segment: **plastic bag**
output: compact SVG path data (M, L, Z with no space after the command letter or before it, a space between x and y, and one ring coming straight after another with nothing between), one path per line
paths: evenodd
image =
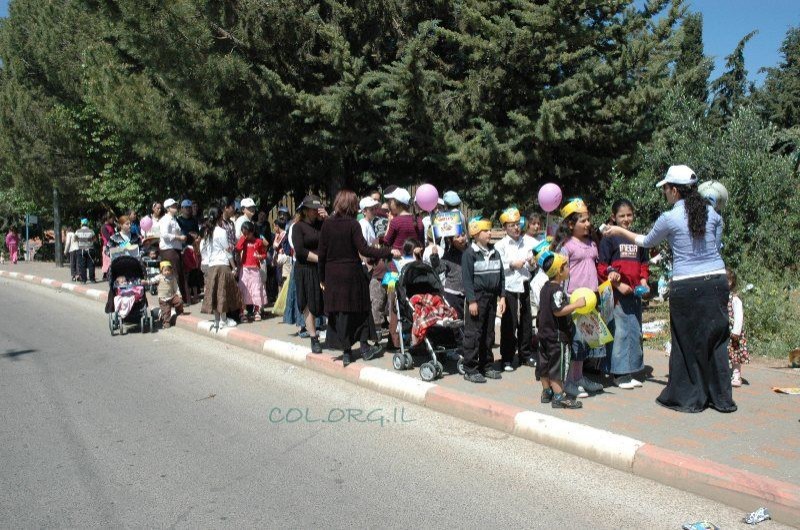
M283 315L285 311L290 281L287 277L283 283L277 297L275 302L271 311L275 315Z

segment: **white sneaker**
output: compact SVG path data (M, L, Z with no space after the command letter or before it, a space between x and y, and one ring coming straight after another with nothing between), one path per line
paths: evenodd
M638 380L634 378L631 382L637 387L643 387L643 383Z
M236 321L230 318L228 318L225 322L225 327L235 327L238 325ZM220 327L222 327L222 323L221 321Z
M514 370L514 369L511 363L504 363L504 371L509 372L513 372Z

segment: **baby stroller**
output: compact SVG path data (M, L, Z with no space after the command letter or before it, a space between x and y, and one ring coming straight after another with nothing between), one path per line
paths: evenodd
M126 324L138 324L141 332L153 331L153 319L149 311L145 288L141 283L145 276L144 268L139 258L139 251L138 247L111 249L111 262L108 274L109 282L109 292L105 310L108 315L108 322L111 335L114 336L118 331L120 335L126 334ZM115 304L115 299L117 295L131 297L133 302L124 318ZM126 283L117 286L115 279L119 277L126 277Z
M414 317L414 307L410 300L414 295L423 294L439 295L444 301L442 281L432 267L422 262L414 261L402 267L399 277L395 285L396 297L396 310L398 317L398 333L400 337L400 352L393 355L393 367L397 370L405 370L413 368L413 354L430 356L431 360L423 363L420 367L420 376L425 381L431 381L442 376L444 370L440 359L444 356L452 360L457 360L458 372L464 374L461 346L463 342L463 320L437 320L427 331L423 340L411 347L411 333Z

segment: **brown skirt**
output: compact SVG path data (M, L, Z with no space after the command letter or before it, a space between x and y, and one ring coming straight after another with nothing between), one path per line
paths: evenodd
M235 277L229 267L224 265L210 267L206 275L205 282L205 291L202 305L201 312L207 314L212 314L217 313L224 314L232 311L236 311L242 309L242 297Z

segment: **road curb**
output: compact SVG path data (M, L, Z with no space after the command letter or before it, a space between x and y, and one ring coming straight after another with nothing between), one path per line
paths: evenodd
M354 383L369 389L557 449L618 469L748 511L760 506L766 506L776 521L796 525L800 520L800 486L707 460L689 456L624 436L592 427L424 382L395 372L357 362L345 367L331 354L313 354L306 347L235 328L224 328L218 332L211 331L209 321L192 315L183 315L175 323L180 328L212 337L220 341ZM0 269L0 277L22 281L77 295L91 300L105 302L109 293L90 287Z

